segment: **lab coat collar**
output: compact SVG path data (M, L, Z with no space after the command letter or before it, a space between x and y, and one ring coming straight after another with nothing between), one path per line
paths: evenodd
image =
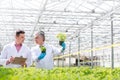
M16 43L14 42L16 41L12 42L12 46L15 46ZM23 43L22 46L24 45Z
M15 46L15 42L16 41L12 42L12 46Z
M42 46L46 46L46 45L45 41ZM36 45L39 47L41 45Z

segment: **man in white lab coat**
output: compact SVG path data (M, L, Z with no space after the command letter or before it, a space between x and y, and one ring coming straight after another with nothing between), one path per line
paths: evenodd
M34 48L33 46L31 50L33 61L35 61L35 65L37 68L48 69L52 69L54 67L53 56L55 54L60 54L61 52L62 50L63 52L63 48L61 49L57 49L56 47L49 45L45 43L45 35L43 31L39 31L41 32L38 32L34 35L36 44L37 44ZM42 50L41 48L42 45Z
M18 30L17 32L16 30L15 41L4 46L3 50L1 51L0 64L4 65L3 66L12 68L17 67L15 68L20 67L24 67L22 66L26 67L29 67L30 66L32 61L30 60L32 60L31 57L31 52L29 48L24 44L23 43L25 39L25 32L22 30ZM26 62L21 62L21 64L12 64L12 62L13 62L15 57L21 57L22 55L23 58L27 58Z

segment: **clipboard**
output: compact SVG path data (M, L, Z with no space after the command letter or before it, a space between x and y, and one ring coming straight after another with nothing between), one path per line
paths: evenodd
M20 64L26 61L27 58L19 57L15 57L13 62L11 63L14 64Z

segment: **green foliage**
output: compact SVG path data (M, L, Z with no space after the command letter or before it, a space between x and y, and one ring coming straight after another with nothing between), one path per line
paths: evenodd
M54 68L53 70L37 69L33 67L27 68L6 68L0 67L0 80L120 80L120 68L113 69L107 68L97 68L91 69L88 67L79 67L81 68L76 67L72 67L68 68L70 67L58 68Z
M42 53L46 53L46 48L43 46L40 47Z
M59 40L60 41L65 41L66 37L66 34L62 33L59 33L57 36L57 37Z

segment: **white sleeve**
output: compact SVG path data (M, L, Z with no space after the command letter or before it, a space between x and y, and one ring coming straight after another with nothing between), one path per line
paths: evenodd
M28 68L30 66L32 65L32 59L31 52L32 51L28 50L28 54L26 63Z
M32 61L35 61L36 60L38 56L36 54L33 48L31 50Z
M2 51L1 51L0 64L6 66L6 63L8 59L7 58L7 53L8 55L7 51L7 47L4 47Z
M62 49L59 49L53 46L52 45L52 50L55 55L58 54L60 54Z

